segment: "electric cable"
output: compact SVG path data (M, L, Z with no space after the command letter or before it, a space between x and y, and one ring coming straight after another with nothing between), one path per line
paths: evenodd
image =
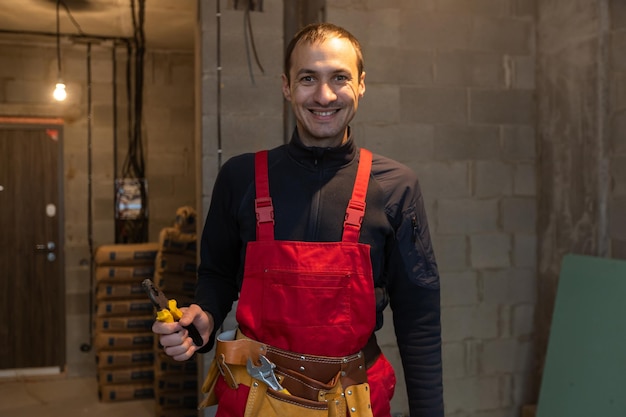
M249 45L247 24L247 20L249 20L249 11L246 9L243 16L245 17L243 19L244 39L246 55L246 59L249 75L252 85L256 85L250 55Z
M86 352L91 351L93 340L93 302L95 286L94 283L94 259L93 255L94 251L93 230L93 206L92 202L93 198L92 185L92 91L91 45L91 43L87 43L87 140L87 213L88 219L87 223L88 235L88 243L90 256L89 269L90 284L89 299L89 343L81 344L81 351Z
M250 55L250 47L251 47L254 57L256 63L262 74L266 73L259 59L255 43L251 19L250 11L253 7L253 0L247 0L246 5L243 16L244 32L244 36L246 55L248 69L251 81L254 86L255 84L254 73L253 73L251 60Z
M113 106L112 113L113 135L113 174L114 172L113 179L117 178L118 166L118 161L117 157L118 149L118 134L117 130L118 124L117 101L117 49L114 43L112 49L111 63L112 77L111 81L112 87L112 100Z
M61 74L61 62L60 39L60 4L61 0L57 0L56 11L56 42L57 64L57 79Z
M73 16L69 8L66 3L62 0L57 0L57 14L58 12L59 4L62 4L65 9L68 16L70 20L75 27L81 35L85 35L81 27Z
M216 103L217 113L216 117L217 131L217 164L218 172L221 168L222 164L222 143L221 114L221 74L222 70L221 63L221 15L220 0L216 0L216 32L217 30L216 39Z
M122 169L122 177L128 179L135 179L137 183L141 205L137 217L132 219L123 219L119 222L120 226L120 234L123 242L146 242L148 237L147 222L147 196L145 178L145 164L143 148L143 95L144 73L145 43L145 0L130 0L130 7L133 29L133 45L128 45L127 52L128 57L126 71L127 76L128 130L128 149Z
M250 15L250 11L252 4L253 0L249 0L248 6L245 11L244 16L248 15L247 16L247 28L255 60L258 67L262 73L265 73L264 69L259 59L255 42Z

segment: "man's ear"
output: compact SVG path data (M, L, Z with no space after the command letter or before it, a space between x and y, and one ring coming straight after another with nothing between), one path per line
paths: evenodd
M281 77L282 81L282 90L284 98L288 101L291 101L291 93L289 84L289 80L288 80L286 75L282 73Z
M361 98L364 96L365 90L365 77L366 73L364 72L362 72L359 82L359 98Z

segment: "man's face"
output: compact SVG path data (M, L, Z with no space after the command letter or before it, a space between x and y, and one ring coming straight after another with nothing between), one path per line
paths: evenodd
M347 126L356 113L358 102L365 92L364 72L359 78L357 64L357 55L350 41L343 38L331 38L322 42L297 44L291 56L290 81L283 73L283 93L285 98L290 101L297 120L298 133L306 146L330 147L340 146L347 137Z

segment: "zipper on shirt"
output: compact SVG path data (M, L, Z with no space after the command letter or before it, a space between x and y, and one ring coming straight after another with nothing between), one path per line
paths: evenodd
M319 215L321 203L321 187L318 187L318 190L315 195L311 205L311 210L310 214L308 235L310 236L317 237L319 230ZM314 160L314 168L316 169L317 179L318 185L322 183L323 178L322 159L324 156L323 152L317 151Z

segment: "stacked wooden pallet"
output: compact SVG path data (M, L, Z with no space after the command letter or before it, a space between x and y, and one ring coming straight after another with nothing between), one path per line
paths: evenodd
M94 342L97 363L100 401L107 402L154 398L154 337L151 328L154 318L154 307L140 284L144 278L153 278L159 245L155 243L105 245L98 247L95 254L96 298L96 316L94 322Z

